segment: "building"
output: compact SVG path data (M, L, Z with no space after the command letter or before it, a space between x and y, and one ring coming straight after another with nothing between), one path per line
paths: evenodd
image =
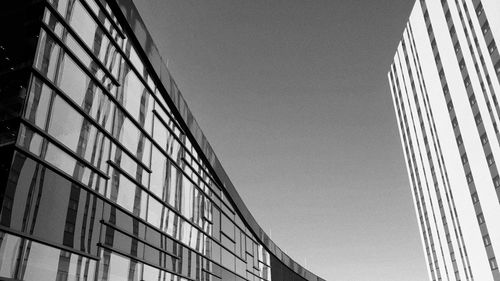
M498 264L500 260L500 180L499 176L500 144L499 124L500 108L498 101L500 93L500 58L497 46L500 40L500 0L420 0L415 3L402 37L388 75L413 198L430 280L500 280Z
M236 191L181 95L131 0L25 0L1 3L0 17L0 279L29 281L68 280L214 280L264 280L268 281L295 280L322 281L322 279L301 266L281 250L258 225Z

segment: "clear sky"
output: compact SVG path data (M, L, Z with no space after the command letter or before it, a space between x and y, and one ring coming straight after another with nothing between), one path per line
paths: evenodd
M244 201L262 227L283 250L300 263L326 280L369 280L400 281L427 280L424 255L421 244L386 74L413 4L414 0L309 0L167 0L134 0L190 108Z

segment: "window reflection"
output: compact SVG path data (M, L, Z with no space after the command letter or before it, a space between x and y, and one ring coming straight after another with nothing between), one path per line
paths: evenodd
M120 255L104 249L101 258L103 261L104 266L99 270L99 280L105 281L109 280L110 281L131 281L150 280L148 279L141 279L142 264Z
M201 267L200 253L244 277L248 268L265 279L270 279L269 254L249 231L239 231L246 227L235 212L231 202L211 178L207 166L191 142L182 132L148 70L130 40L119 37L109 15L100 10L102 6L109 7L105 1L58 0L51 2L79 36L74 36L69 28L64 27L50 11L45 11L44 22L54 33L41 31L35 67L59 88L74 104L65 100L58 91L53 92L49 87L37 79L33 80L24 117L29 122L53 136L76 154L110 176L109 185L90 168L41 135L39 131L29 126L21 130L19 144L70 176L95 189L128 212L107 206L106 220L135 237L146 239L158 248L151 247L116 230L106 231L103 242L125 250L131 255L160 267L170 267L175 271L194 278L196 269ZM61 202L50 202L42 191L39 208L51 216L51 221L40 220L47 228L35 227L34 233L43 237L55 232L49 239L89 252L93 249L88 241L81 242L78 237L88 235L94 243L92 234L81 234L82 228L78 220L85 221L87 229L91 226L88 204L95 207L95 198L77 185L52 179L52 186L44 189L66 199ZM4 201L1 222L26 229L34 218L21 216L25 204L15 204L42 189L50 180L42 180L42 168L17 161L18 169L31 180L19 181L19 188L12 186ZM99 273L103 280L182 280L154 267L145 266L122 255L104 250ZM47 262L55 262L53 266L61 268L56 275L63 280L75 270L71 269L71 254L53 254L49 250ZM167 71L164 81L174 96L179 95L177 87ZM182 242L183 247L176 247L172 241L156 232L150 232L148 227L153 227ZM102 131L86 118L86 114L103 127L105 131L116 138L121 145L112 142ZM159 249L170 249L181 257L177 265ZM0 255L15 255L15 247L7 248L0 245ZM59 38L71 51L67 53L53 40L51 36ZM102 65L107 69L120 85L112 85ZM148 133L163 149L152 148ZM41 272L41 277L53 278L54 272ZM121 46L128 59L122 58L116 46ZM228 271L225 276L237 280L241 279ZM211 239L222 242L223 249ZM86 218L78 214L84 210L87 214ZM70 212L76 213L76 219L69 216ZM36 272L37 264L29 266ZM77 105L85 114L75 110ZM129 113L121 112L120 105ZM144 220L140 222L132 217L138 217ZM237 257L247 259L246 264ZM105 88L112 94L110 99ZM150 190L155 196L147 195ZM253 268L260 265L260 271Z
M149 159L150 155L151 145L150 141L146 139L137 127L122 113L117 110L115 117L115 136L126 148L137 156L146 166L149 166Z
M109 188L106 197L110 198L114 202L115 202L133 214L143 219L146 219L146 208L147 196L144 191L123 175L117 170L111 168L110 170L111 178L110 176Z
M89 194L78 186L72 183L32 160L17 155L15 163L19 170L18 176L11 175L5 196L2 213L1 225L45 239L54 243L74 248L84 252L97 254L97 247L98 229L96 220L88 220L84 218L95 217L102 210L97 198Z
M82 256L48 246L26 239L21 238L17 236L0 232L0 277L14 278L19 280L34 281L73 280L92 281L95 277L96 261Z
M0 232L0 276L11 278L15 278L16 270L18 263L20 259L20 254L21 238L2 232Z
M34 124L41 128L45 128L48 113L49 103L50 99L52 95L52 91L44 84L38 79L34 78L32 79L29 96L27 105L25 111L25 118Z

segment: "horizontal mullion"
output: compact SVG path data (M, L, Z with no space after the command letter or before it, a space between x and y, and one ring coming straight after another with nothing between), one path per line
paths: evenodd
M122 212L146 225L150 228L162 234L166 235L180 244L186 247L191 249L189 246L179 241L174 237L172 237L155 226L151 224L145 220L135 215L117 203L112 201L100 193L75 179L64 172L50 163L22 147L16 144L16 150L37 162L43 165L62 177L75 184L81 187L81 188L102 200L109 205L120 210Z
M227 235L229 234L227 234L222 230L219 232L222 234L228 239L235 244L236 244L235 240L232 238Z
M227 248L218 241L217 241L208 233L201 227L193 222L182 214L181 212L177 210L173 207L166 203L154 193L144 187L145 186L141 184L137 186L144 190L147 194L151 196L161 203L163 206L167 208L173 212L193 227L195 228L212 240L214 243L218 244L226 249L232 253L236 256L231 250ZM137 180L134 180L133 177L119 167L114 163L112 161L108 161L108 164L117 170L130 180L134 182L134 183L138 183ZM196 188L201 192L205 194L197 185L193 183ZM220 210L219 206L218 206L206 195L212 202L214 206L216 206ZM149 227L152 223L146 222ZM234 240L228 237L234 244ZM187 247L191 249L188 245ZM245 261L239 257L238 258Z
M113 18L113 17L106 8L99 0L96 0L94 1L96 4L107 18L113 26L115 28L122 39L125 39L126 37L123 31L119 25L115 21Z
M142 83L144 87L148 90L151 95L155 95L153 91L149 86L146 80L144 79L143 74L140 73L130 59L128 54L125 53L121 46L117 43L109 32L102 23L98 19L91 9L85 1L86 0L80 0L80 2L91 16L97 24L104 32L108 38L120 54L124 60L125 60L129 67L136 75ZM132 43L131 43L133 48L134 47Z
M156 140L152 139L151 142L176 168L180 170L183 175L186 176L189 181L192 182L195 187L202 193L220 210L220 207L216 204L215 203L209 194L208 194L200 187L198 185L187 173L181 166L181 165L176 162L172 157L161 145L156 142ZM222 203L222 200L219 196L218 198ZM217 198L217 194L215 194L216 196Z
M213 225L213 222L209 220L209 219L204 216L202 216L202 218L203 220L211 225Z
M153 94L153 96L155 100L158 105L172 121L175 125L177 129L181 132L182 135L185 135L185 133L181 126L175 118L172 113L170 113L166 106L161 102L160 101L160 97L159 97L155 94ZM154 109L152 109L156 111L158 110Z
M55 243L47 240L43 238L30 235L20 231L5 227L0 225L0 231L4 232L21 237L21 238L31 240L38 243L64 251L70 252L93 260L99 261L100 259L99 257L80 251L73 248Z
M173 165L193 184L195 188L207 198L208 198L213 205L221 212L223 212L222 211L221 207L217 205L213 198L200 187L182 168L156 141L153 140L152 142L155 146L171 163ZM218 197L218 198L222 203L222 201L223 200Z
M227 205L228 204L224 203L222 199L210 186L197 171L194 170L194 169L188 161L183 157L181 160L183 161L185 165L189 167L191 171L197 175L200 179L214 194L217 198L223 202L223 204Z
M69 105L79 113L88 121L93 125L102 133L109 138L111 142L115 145L132 159L139 165L149 173L153 172L141 161L131 152L125 147L110 133L106 130L93 118L87 113L77 104L70 98L57 86L51 81L47 78L37 69L33 67L33 71L39 79L41 79L43 83L50 87L54 91L58 94L58 96L65 100Z
M79 186L86 191L97 197L109 205L120 210L122 212L146 225L150 228L162 234L166 235L175 241L179 244L189 249L194 252L203 256L203 254L181 241L169 235L140 217L138 217L133 214L120 205L80 182L75 179L43 159L29 151L26 150L22 147L16 146L16 150L53 171L69 181ZM221 247L229 251L237 258L244 262L247 262L234 254L231 250L227 248L218 241L211 236L207 234L207 238L213 243L217 244ZM210 258L211 261L217 265L222 266L219 262L214 261ZM190 221L185 220L190 224L198 228L190 222ZM202 230L200 231L206 235L206 233ZM133 259L141 261L136 258Z
M111 43L115 46L116 49L121 49L121 47L115 40L109 31L94 13L92 10L84 0L81 0L79 1L90 16L103 32Z
M51 31L50 32L51 38L58 42L58 46L66 53L69 55L69 56L88 77L106 94L114 99L113 95L91 71L76 57L73 52L66 52L67 48L63 42ZM47 27L43 24L44 29L50 29Z
M182 147L184 152L187 152L194 160L194 157L183 142L182 143L178 137L166 123L156 110L153 110L153 112L158 119L167 129L174 137ZM235 213L232 209L232 207L228 207L221 197L203 180L203 176L202 178L185 159L186 158L182 158L183 162L189 166L193 172L195 172L200 178L200 179L224 205L226 205L231 213L234 215ZM176 161L171 161L175 163L177 167L183 171L183 172L190 180L192 182L205 194L209 197L207 193L199 187L197 183L195 183L193 179L189 176L187 174L180 166L181 165L177 165ZM160 146L156 142L155 140L151 141L158 145L157 146L157 148L161 148L160 150L164 151L164 149ZM168 158L173 160L169 155L167 152L166 154ZM198 165L201 165L198 163L197 161Z
M65 20L53 6L47 3L48 10L49 9L51 14L55 16L60 24L64 26L65 30L69 32L70 34L84 50L99 66L112 81L116 86L121 86L117 79L104 64L89 48L81 38ZM45 30L49 30L53 37L58 38L56 39L60 45L64 45L67 50L66 44L62 42L60 38L48 27L47 27L45 22L42 21L42 27L45 27Z
M116 170L117 170L123 175L131 181L142 189L146 191L149 189L141 183L135 178L127 172L124 170L117 164L114 161L110 160L105 161Z
M86 191L90 193L114 208L118 209L122 212L136 220L146 225L153 230L157 231L159 233L167 236L174 240L177 243L186 247L195 252L197 252L186 244L169 235L140 217L135 216L135 215L117 203L112 201L108 198L96 191L75 179L64 172L50 163L22 147L16 145L16 150L28 157L41 164L67 180L77 185ZM210 235L206 235L209 239L217 243ZM193 224L191 222L187 221L189 224ZM206 233L202 231L203 235Z
M163 253L168 255L176 259L180 259L180 257L161 248L141 238L129 233L125 230L103 219L99 221L103 224L112 228L117 231L126 235L142 243L152 247ZM174 241L176 240L171 239ZM169 236L164 236L167 237Z
M195 279L189 278L173 271L167 270L166 269L154 264L144 260L140 259L122 251L109 246L105 245L101 243L98 243L98 246L107 250L117 253L121 255L129 258L133 260L147 265L158 269L164 272L167 272L179 277L192 281L196 281Z
M174 137L178 142L184 149L185 150L187 150L185 145L183 143L179 136L176 135L174 131L170 128L167 123L160 115L157 110L153 109L152 111L153 113L158 119L167 129L170 133L170 134L174 136Z
M118 102L118 101L108 89L103 85L101 83L79 60L76 60L77 65L84 71L91 80L93 80L103 93L107 95L109 99L111 99L115 104L122 112L137 128L142 133L150 140L152 139L152 138L149 134L138 122L124 107L121 103Z
M257 275L251 271L247 270L245 271L251 274L256 277L257 277L261 280L265 280L263 279L258 275ZM259 271L261 271L257 269L259 268L255 268L253 265L252 268L256 269Z
M120 168L117 164L113 162L108 160L108 164L134 183L146 193L150 196L159 201L161 205L167 208L173 212L178 216L197 229L202 233L208 236L209 237L211 237L211 235L203 230L204 229L186 217L179 211L169 204L168 204L162 199L144 186L144 185L138 183L138 181L136 180L130 175L125 171ZM149 221L148 224L150 224Z
M215 193L217 197L223 201L220 195L215 192L212 187L210 187L197 171L195 171L191 164L186 161L188 160L183 159L185 163L189 166L190 166L191 170L197 174L202 180L205 184L207 184L210 189ZM202 168L203 172L207 175L216 187L222 192L224 192L217 182L209 172L205 171L206 170ZM192 160L196 162L200 167L204 167L202 165L187 148L185 145L185 151L191 156ZM231 208L228 207L232 213L235 213L231 210L232 206ZM227 206L227 205L225 202L224 204Z
M218 279L221 280L221 277L212 272L211 273L208 269L202 268L201 270L206 273L211 274L209 275L213 276ZM211 262L213 263L212 260Z
M31 123L27 120L21 117L21 123L26 126L31 128L32 130L41 135L51 143L68 154L72 157L78 162L80 162L103 178L109 181L109 177L103 172L90 163L89 161L79 156L69 148L58 140L37 126Z

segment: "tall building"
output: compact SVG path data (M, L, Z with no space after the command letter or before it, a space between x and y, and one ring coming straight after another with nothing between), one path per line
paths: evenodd
M497 46L500 41L500 0L420 0L415 3L402 37L388 75L413 198L430 280L500 280L498 264L500 260L500 180L499 176L500 150L500 136L498 128L500 121L500 106L498 102L500 91L500 58Z
M239 196L185 102L131 0L22 0L1 2L0 10L0 279L29 281L96 280L138 280L178 281L182 280L281 281L297 280L320 281L324 280L301 266L281 250L260 227Z

